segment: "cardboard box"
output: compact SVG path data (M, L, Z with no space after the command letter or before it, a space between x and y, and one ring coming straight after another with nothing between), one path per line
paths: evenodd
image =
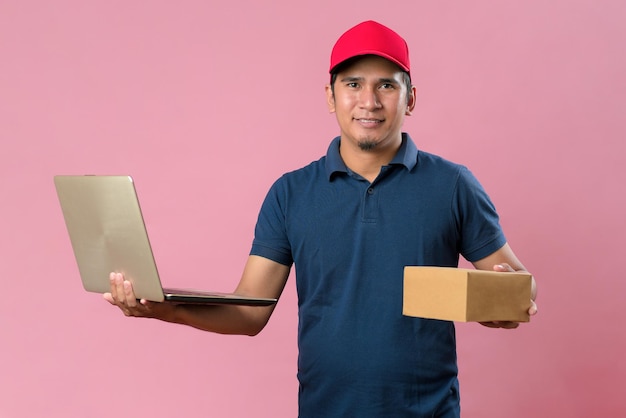
M529 322L528 310L531 305L531 288L532 276L527 273L509 273L469 269L441 267L427 267L407 266L404 270L404 289L403 314L409 316L445 320L467 322L504 321Z

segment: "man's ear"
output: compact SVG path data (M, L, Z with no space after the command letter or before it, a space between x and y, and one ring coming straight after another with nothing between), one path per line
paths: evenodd
M334 113L335 111L335 100L333 92L330 84L325 85L325 89L327 100L327 105L330 113Z
M416 88L415 86L411 86L411 90L408 92L409 96L407 100L407 108L405 114L405 115L410 116L416 104Z

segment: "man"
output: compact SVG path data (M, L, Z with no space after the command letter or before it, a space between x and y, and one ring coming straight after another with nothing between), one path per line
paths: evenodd
M418 416L457 417L460 413L454 326L451 322L406 317L402 315L403 266L410 265L457 266L460 253L478 269L505 271L525 270L505 240L494 207L479 183L466 168L417 149L409 135L401 131L404 118L414 110L416 91L410 80L410 63L406 42L389 28L369 20L350 29L339 38L331 53L331 82L326 89L329 110L336 114L341 134L331 142L326 156L299 170L284 175L271 187L259 214L252 249L235 293L261 297L280 297L291 267L295 263L299 310L298 347L299 411L300 417L389 417ZM136 301L131 285L120 274L111 274L111 292L104 295L105 299L121 308L126 315L152 317L219 333L255 335L262 330L272 314L273 307L215 306L196 306ZM518 323L498 322L483 324L491 327L516 328ZM530 315L536 314L534 281Z

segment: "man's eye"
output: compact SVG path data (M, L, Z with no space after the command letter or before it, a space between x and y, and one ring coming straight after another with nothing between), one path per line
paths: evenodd
M351 88L355 88L358 87L358 83L354 82L350 82L352 83L348 83L347 86Z
M387 83L381 85L381 89L392 89L394 88L393 84Z

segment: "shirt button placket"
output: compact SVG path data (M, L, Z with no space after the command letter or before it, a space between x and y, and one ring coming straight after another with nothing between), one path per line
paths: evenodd
M374 221L377 217L377 200L376 191L375 187L367 187L366 193L364 197L364 221Z

